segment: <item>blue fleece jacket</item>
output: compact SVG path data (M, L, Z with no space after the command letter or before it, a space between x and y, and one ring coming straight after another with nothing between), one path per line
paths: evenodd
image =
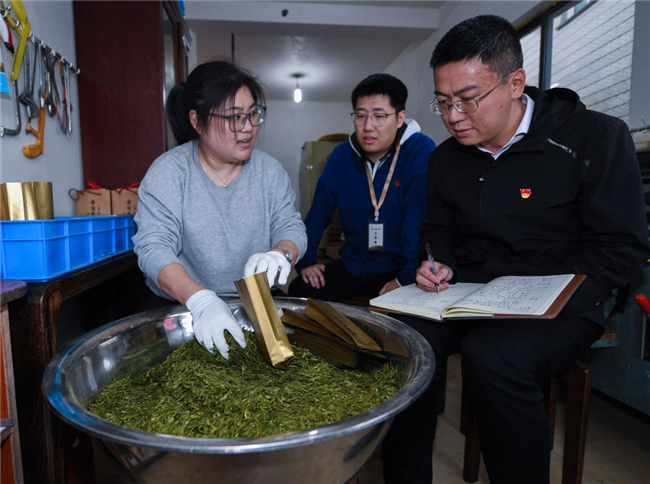
M318 182L311 207L305 221L308 238L308 248L302 260L296 266L298 270L317 263L317 249L324 231L329 226L335 209L339 210L344 238L344 244L339 253L347 270L357 277L371 277L399 270L398 282L403 285L414 283L419 261L417 254L420 239L418 229L426 214L426 177L428 157L436 146L431 138L421 133L419 125L413 120L406 120L407 126L400 140L401 149L385 200L379 211L379 220L384 220L384 250L380 252L368 250L368 223L374 216L366 172L364 155L356 150L352 142L353 133L349 141L337 146L330 156ZM373 184L377 199L380 197L394 153L379 168L374 177Z

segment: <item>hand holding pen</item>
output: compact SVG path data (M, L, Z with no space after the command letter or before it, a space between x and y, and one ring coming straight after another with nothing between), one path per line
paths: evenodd
M426 250L428 261L430 268L431 272L433 275L437 275L437 272L435 267L434 260L431 249L429 243L426 243L425 248L426 246ZM435 283L436 292L440 293L439 285L438 283Z

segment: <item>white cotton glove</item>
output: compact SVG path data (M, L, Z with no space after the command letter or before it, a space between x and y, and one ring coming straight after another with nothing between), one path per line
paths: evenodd
M266 272L269 288L273 287L275 281L277 276L278 281L278 285L286 284L289 275L291 270L291 265L282 253L275 251L268 251L270 252L252 254L245 265L244 277L248 277L261 272Z
M224 358L228 360L228 346L223 331L229 331L236 341L242 348L246 348L246 341L242 329L233 317L227 304L212 291L204 289L192 295L185 304L192 314L194 335L197 340L212 354L215 346Z

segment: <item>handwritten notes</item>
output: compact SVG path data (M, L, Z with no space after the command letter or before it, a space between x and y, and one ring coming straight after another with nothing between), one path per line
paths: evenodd
M544 315L552 304L576 276L570 275L529 276L506 276L495 279L486 284L458 283L439 293L425 292L416 285L402 287L370 301L371 305L382 308L390 309L438 320L449 318L491 317L496 314L529 316Z

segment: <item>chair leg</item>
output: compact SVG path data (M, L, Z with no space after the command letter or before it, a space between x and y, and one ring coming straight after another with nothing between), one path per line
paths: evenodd
M562 484L581 484L583 471L592 374L590 369L579 361L572 368L563 374L554 376L542 382L544 393L544 404L548 416L551 445L553 444L556 412L558 385L558 380L567 381L567 395L564 450L562 477ZM465 451L464 456L463 479L469 483L477 482L480 464L480 448L474 410L464 381L461 396L461 415L460 430L465 436Z
M567 396L565 432L562 484L581 484L583 471L590 396L592 372L589 368L579 362L566 373L568 391Z

